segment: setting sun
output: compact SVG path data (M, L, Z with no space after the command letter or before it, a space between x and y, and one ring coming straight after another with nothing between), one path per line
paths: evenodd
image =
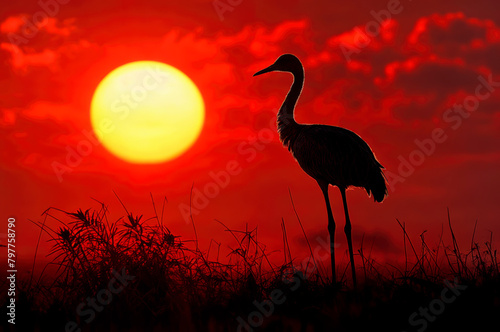
M188 76L177 69L164 63L149 61L141 61L129 63L117 68L108 74L99 84L94 94L91 105L91 118L92 126L97 136L104 146L114 155L130 163L161 163L178 157L191 147L198 137L203 126L205 114L203 99L198 89Z

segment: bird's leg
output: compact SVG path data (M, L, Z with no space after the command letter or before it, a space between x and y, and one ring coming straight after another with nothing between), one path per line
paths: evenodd
M336 282L335 264L334 243L334 238L336 225L335 224L330 204L328 192L328 188L329 184L326 182L321 181L317 181L323 193L326 205L328 216L328 229L330 237L331 260L332 276L332 284L334 285Z
M346 223L344 229L347 238L350 261L352 274L353 284L354 288L356 288L356 279L355 268L353 252L352 242L351 229L351 224L349 216L346 198L346 192L345 188L340 188L340 190L343 202L345 217Z

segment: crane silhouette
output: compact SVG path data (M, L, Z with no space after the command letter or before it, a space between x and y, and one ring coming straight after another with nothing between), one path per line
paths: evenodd
M332 283L336 283L334 246L335 224L329 199L328 190L330 184L339 188L342 198L346 223L344 229L347 238L353 284L356 288L356 278L352 244L351 227L346 198L346 189L351 186L365 188L368 195L372 195L376 202L382 202L387 193L385 178L382 171L384 167L378 162L368 144L352 131L339 127L315 124L311 125L297 123L294 118L294 109L303 87L304 81L304 72L302 64L298 58L291 54L283 54L272 65L254 74L255 76L274 71L291 73L294 79L293 83L277 115L277 126L280 139L284 146L288 148L303 170L317 182L322 191L326 204L328 219L328 228L330 239Z

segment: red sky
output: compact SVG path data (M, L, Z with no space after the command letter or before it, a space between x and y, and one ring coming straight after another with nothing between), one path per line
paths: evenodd
M206 201L199 200L193 211L202 249L214 238L225 245L235 245L214 218L235 229L258 227L260 240L271 250L282 249L280 220L285 220L293 256L305 255L306 247L287 192L291 190L296 208L311 242L326 237L327 217L321 193L315 181L306 175L279 141L274 127L275 115L292 81L288 74L271 74L254 78L252 74L269 65L282 53L294 53L303 61L307 81L296 111L297 122L339 125L354 131L367 141L386 170L390 183L389 197L381 204L374 203L360 188L348 192L355 248L359 248L361 236L381 261L401 255L402 235L395 218L405 223L415 242L423 231L431 244L438 240L449 207L455 231L465 248L469 245L475 220L479 221L475 239L480 242L500 234L499 214L500 116L500 42L500 14L493 1L400 1L359 1L355 2L259 1L220 1L218 13L212 1L94 1L59 3L47 0L50 6L41 6L37 1L4 3L0 11L0 125L3 135L1 161L2 184L1 215L5 222L11 215L17 219L18 252L25 258L32 257L39 230L27 220L42 221L41 213L51 206L68 211L98 207L93 198L109 205L112 220L125 214L112 191L117 193L129 211L149 217L154 216L150 192L159 206L166 196L165 222L174 233L191 240L194 231L180 209L189 204L190 189L202 193L215 183L212 176L237 163L239 172ZM90 99L101 78L118 66L137 60L158 60L184 71L199 87L206 105L206 122L200 137L191 150L176 160L158 165L133 165L119 160L98 144L60 179L53 170L54 161L65 165L68 152L89 139L83 133L91 129L89 114ZM344 218L338 189L329 189L338 229L341 256L346 248L343 232ZM391 19L380 24L374 19L378 12L392 10ZM43 243L41 253L47 254L49 246ZM407 170L409 159L415 170ZM5 243L5 226L0 241ZM274 253L279 261L282 252Z

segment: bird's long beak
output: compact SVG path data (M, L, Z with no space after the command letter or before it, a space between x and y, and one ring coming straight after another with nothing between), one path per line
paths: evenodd
M275 70L274 64L264 69L259 71L252 76L256 76L266 73L271 72Z

